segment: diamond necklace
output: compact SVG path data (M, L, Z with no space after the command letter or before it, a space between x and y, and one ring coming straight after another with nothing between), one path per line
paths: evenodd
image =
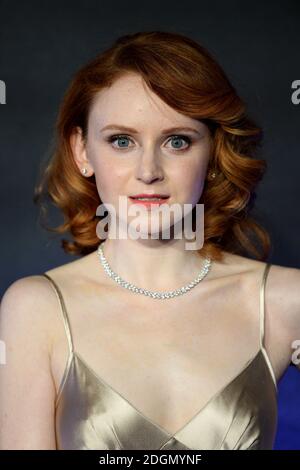
M197 285L207 274L209 272L211 265L211 258L209 257L205 258L203 266L198 276L192 281L185 286L172 291L159 292L157 291L151 291L146 289L140 288L129 282L124 280L119 276L110 268L109 264L104 255L103 248L102 249L103 242L98 247L97 252L99 256L102 265L106 273L110 277L116 282L123 287L133 292L141 294L157 299L166 299L181 295L187 292Z

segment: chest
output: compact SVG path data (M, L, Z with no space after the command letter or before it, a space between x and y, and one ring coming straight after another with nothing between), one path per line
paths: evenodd
M238 373L255 351L255 329L252 334L247 323L237 321L238 316L228 319L228 311L233 312L228 306L221 311L217 307L212 309L212 303L198 303L192 302L162 309L155 308L155 304L150 306L121 303L108 296L106 305L102 296L102 304L87 304L83 315L82 310L76 309L76 303L69 301L69 310L75 351L79 353L81 361L94 377L103 381L151 420L166 429L173 432L192 418L195 413L205 405L213 395ZM63 331L54 349L52 362L57 391L59 390L66 367L68 352ZM228 339L240 331L242 326L247 330L249 340L240 351L239 357L233 342L228 343Z
M99 377L77 356L72 360L56 410L56 425L57 447L61 449L204 449L225 449L272 448L276 427L276 394L263 355L259 352L240 372L236 377L228 382L222 389L217 391L206 403L195 411L190 418L177 421L167 418L158 420L147 414Z

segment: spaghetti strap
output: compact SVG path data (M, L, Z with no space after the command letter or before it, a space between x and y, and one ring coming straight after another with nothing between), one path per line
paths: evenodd
M277 381L274 369L266 349L264 345L265 333L265 289L267 277L271 266L271 264L267 263L264 269L260 289L260 322L259 320L260 326L260 350L264 356L267 365L270 373L272 377L276 391L278 393Z
M64 301L63 296L58 286L54 280L53 280L48 274L44 273L41 275L45 277L49 280L53 287L55 291L59 301L61 309L63 319L64 327L68 342L70 355L72 355L74 351L72 335L68 316L66 307Z
M260 341L260 347L264 349L265 325L265 289L267 276L270 269L271 265L270 263L267 263L264 269L260 289Z

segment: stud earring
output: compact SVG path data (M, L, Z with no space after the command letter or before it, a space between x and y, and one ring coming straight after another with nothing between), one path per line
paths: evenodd
M214 172L209 172L207 179L210 180L212 180L216 177L216 173Z
M87 169L86 168L82 168L82 170L81 170L83 175L86 175L87 173Z

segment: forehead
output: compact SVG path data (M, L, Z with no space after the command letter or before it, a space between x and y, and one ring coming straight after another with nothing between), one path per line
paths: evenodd
M158 128L178 125L185 126L193 125L197 130L203 130L204 124L179 112L171 107L147 87L141 76L132 73L124 75L114 82L110 87L100 91L96 94L90 111L89 120L90 124L103 127L112 123L116 123L139 129L146 126L149 127Z

